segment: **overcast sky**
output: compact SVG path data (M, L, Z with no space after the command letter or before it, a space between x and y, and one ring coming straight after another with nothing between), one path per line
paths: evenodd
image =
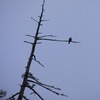
M45 100L100 100L100 0L46 0L45 7L44 17L42 18L49 20L49 21L43 23L40 31L45 35L51 34L56 36L55 39L67 39L71 36L73 40L81 42L76 44L74 43L69 44L65 43L51 42L47 41L43 41L41 45L37 45L35 54L37 58L45 67L43 68L35 62L33 62L31 68L31 72L38 78L43 82L47 84L54 85L61 88L62 90L61 92L69 96L68 98L64 97L58 96L48 91L41 88L35 87L36 89ZM40 15L41 9L42 0L0 0L0 89L3 89L7 91L7 97L8 97L17 92L18 92L20 88L18 84L22 83L21 75L25 72L25 66L26 66L31 49L31 45L24 43L25 40L29 41L33 41L32 38L26 37L25 38L25 34L35 35L35 32L37 27L37 23L32 20L31 17L37 20L39 15ZM40 100L35 94L29 97L28 93L32 93L29 91L25 93L31 100L35 99L36 100Z

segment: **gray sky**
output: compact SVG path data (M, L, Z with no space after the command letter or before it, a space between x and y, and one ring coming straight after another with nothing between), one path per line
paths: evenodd
M35 54L36 54L38 60L46 66L43 68L35 62L33 62L31 68L31 72L43 82L49 84L54 85L61 88L63 93L64 93L70 96L68 98L64 97L58 96L48 91L41 88L36 87L36 89L45 100L100 100L100 60L99 62L100 56L100 38L100 0L46 0L44 16L44 19L48 19L49 21L43 23L40 31L44 35L49 34L56 35L58 39L67 39L71 36L75 41L80 41L80 44L72 44L68 45L67 43L49 42L43 41L41 45L37 45ZM24 40L31 41L33 40L29 37L25 37L25 33L26 34L34 35L36 30L37 24L30 18L32 17L38 20L38 15L40 14L41 8L42 0L0 0L0 89L4 89L7 90L7 97L11 96L13 93L18 92L20 87L17 85L22 83L21 75L24 73L28 58L30 53L31 47L30 45L23 42ZM35 99L39 100L38 96L31 96L30 98L31 100Z

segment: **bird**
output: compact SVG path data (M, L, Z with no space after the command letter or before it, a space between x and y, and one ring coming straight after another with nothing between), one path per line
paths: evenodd
M72 37L70 37L68 41L68 43L69 45L71 41L72 43Z
M69 45L71 42L74 43L79 43L81 42L74 41L73 42L72 37L70 37L67 42L68 42Z

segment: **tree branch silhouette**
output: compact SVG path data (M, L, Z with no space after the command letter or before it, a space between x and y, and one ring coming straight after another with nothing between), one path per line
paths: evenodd
M41 24L43 15L44 9L45 0L43 0L42 9L39 19L36 33L34 41L32 47L31 53L26 67L25 76L23 80L23 82L21 86L20 93L19 92L18 100L22 100L22 97L24 93L25 89L27 85L28 76L30 68L32 61L35 50L37 42L37 38L39 33L40 26L43 24Z

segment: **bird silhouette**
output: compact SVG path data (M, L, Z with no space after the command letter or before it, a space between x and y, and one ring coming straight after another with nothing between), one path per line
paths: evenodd
M70 37L68 41L68 43L69 45L71 41L72 43L72 38Z
M71 42L74 43L79 43L81 42L74 41L73 42L72 37L70 37L67 42L68 42L69 45Z

